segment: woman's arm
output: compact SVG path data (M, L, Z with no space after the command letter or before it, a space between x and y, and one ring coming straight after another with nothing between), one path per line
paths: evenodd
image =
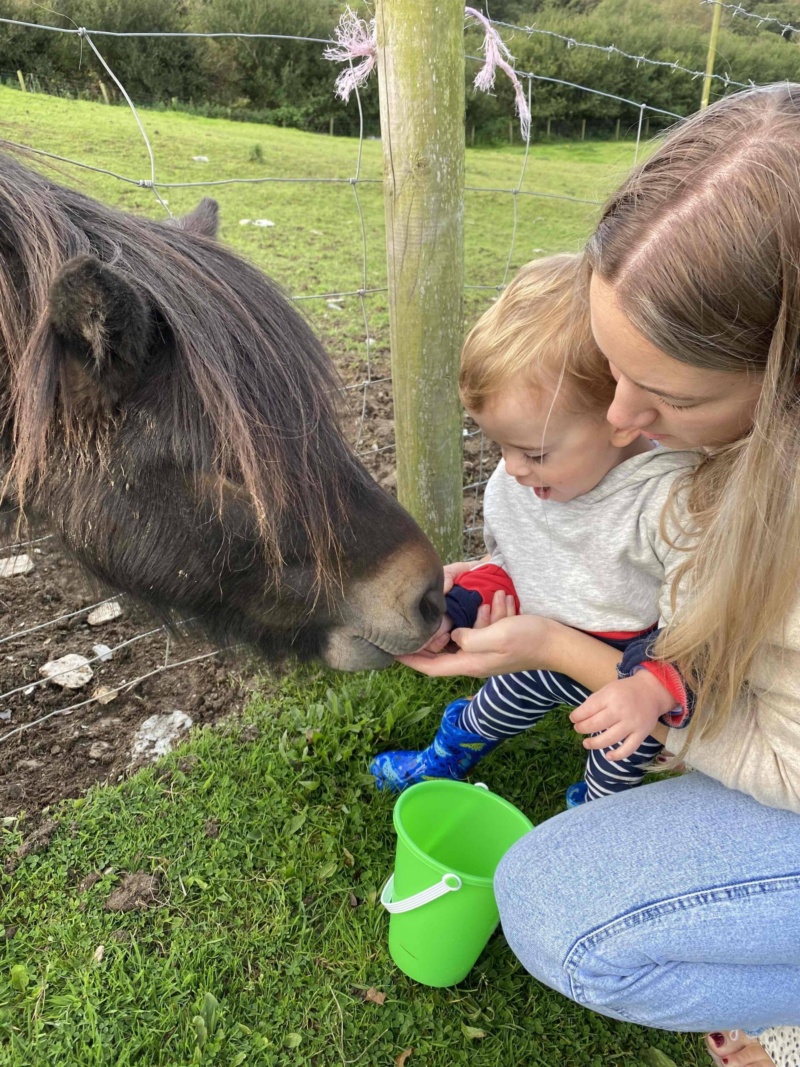
M430 654L423 652L397 658L402 662L423 674L437 677L454 676L483 677L539 669L563 673L593 691L616 678L616 665L620 657L618 651L593 637L567 626L538 616L524 615L504 619L483 629L461 629L453 631L451 637L460 650L453 654Z

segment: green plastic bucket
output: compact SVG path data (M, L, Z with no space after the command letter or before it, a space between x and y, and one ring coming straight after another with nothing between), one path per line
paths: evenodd
M390 913L389 946L391 957L403 972L421 984L437 987L449 986L466 978L500 920L493 890L493 875L507 849L534 827L524 814L507 801L489 791L486 786L441 779L423 782L402 793L394 808L393 820L397 835L395 869L383 891L380 901Z

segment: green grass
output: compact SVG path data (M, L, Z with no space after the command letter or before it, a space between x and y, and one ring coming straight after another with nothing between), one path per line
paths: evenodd
M407 1067L606 1067L659 1067L659 1049L681 1067L706 1063L698 1040L616 1023L587 1012L530 979L498 935L468 979L454 990L428 990L399 974L386 952L387 918L376 898L392 864L391 800L376 793L365 772L369 756L385 746L426 743L446 702L475 683L430 681L399 668L383 673L348 676L302 672L266 682L246 713L260 735L248 741L240 723L198 733L180 753L118 787L94 790L85 800L64 803L55 814L58 825L48 848L24 858L0 886L0 926L17 930L0 941L0 1067L240 1065L387 1065L413 1046ZM266 185L219 186L224 238L297 294L355 288L361 284L361 229L351 186ZM169 113L142 114L156 150L157 175L166 180L259 176L350 176L356 160L356 142ZM4 136L139 178L150 174L141 138L127 110L0 90ZM555 715L541 727L496 751L482 766L481 777L538 821L562 808L564 787L582 773L581 750L563 718ZM631 145L582 144L533 149L524 187L594 199L603 196L631 160ZM471 284L497 284L504 277L514 210L508 194L467 193L466 270ZM513 267L535 255L578 246L591 225L591 206L521 196ZM315 323L344 369L364 359L364 325L355 299L340 312L315 304ZM160 214L152 192L64 166L62 179L125 209ZM522 153L509 150L467 152L468 183L509 189L517 183ZM106 898L125 872L141 870L159 875L158 904L121 915L103 909ZM377 186L359 186L367 234L369 287L385 284L382 204ZM369 327L379 353L386 349L386 303L377 295L368 299ZM364 144L362 176L380 176L380 145ZM193 207L199 191L169 191L170 208L177 213ZM25 823L3 828L3 847L10 853L25 835ZM274 229L242 227L239 218L274 220ZM383 1005L362 999L371 986L387 995ZM82 893L79 883L95 871L102 877ZM470 314L486 299L485 294L469 298ZM257 143L265 162L249 162ZM192 155L208 155L209 164L194 164Z
M378 794L365 773L368 756L390 741L415 745L429 736L441 703L456 687L415 678L398 669L344 678L309 673L285 678L269 701L254 699L245 719L260 731L254 741L238 721L221 730L203 730L179 753L119 787L95 790L84 800L63 805L49 849L26 857L6 881L2 920L17 928L14 938L0 943L0 1064L16 1067L92 1067L96 1065L332 1065L354 1063L391 1066L403 1049L415 1048L408 1067L491 1067L653 1064L653 1047L680 1065L704 1062L695 1040L604 1020L545 989L526 975L498 934L467 980L455 989L422 988L398 973L387 953L387 916L376 899L393 863L392 799ZM482 765L481 778L538 820L561 809L564 783L580 775L581 754L558 717L495 753ZM160 887L156 905L121 915L104 910L104 902L124 871L157 873ZM195 1026L208 993L218 1003L215 1025L202 1042ZM382 1006L362 998L371 986L387 996ZM79 882L94 871L107 873L82 893ZM22 836L10 828L4 833L9 850ZM99 944L106 948L101 962L92 961ZM220 829L217 837L208 835L209 819Z
M204 194L220 201L222 220L221 236L297 296L359 289L364 281L362 232L354 191L350 185L267 184L223 185L207 189L171 189L163 193L175 215L190 210ZM264 177L295 178L347 178L355 174L359 142L266 126L209 119L173 112L140 112L153 147L158 180L170 182ZM0 86L0 135L139 180L151 177L145 144L129 109L30 94ZM592 200L603 199L634 158L632 143L588 143L533 146L522 188ZM467 192L465 211L466 283L496 286L504 280L513 229L514 208L511 194ZM578 248L589 231L596 209L590 204L519 195L517 233L511 270L537 255ZM357 298L349 298L340 312L330 309L324 301L307 301L302 304L342 366L365 360L365 324ZM122 209L165 216L152 191L59 163L63 181ZM517 187L523 158L522 147L467 151L467 185L507 190ZM367 289L386 285L383 202L379 184L362 184L357 187L365 224L367 252ZM388 352L388 319L384 294L373 294L366 300L373 354ZM364 141L360 177L379 180L383 172L380 142ZM468 290L465 311L470 322L493 294ZM271 219L275 227L240 226L240 219ZM192 156L208 156L209 163L193 163ZM263 162L250 161L259 145Z

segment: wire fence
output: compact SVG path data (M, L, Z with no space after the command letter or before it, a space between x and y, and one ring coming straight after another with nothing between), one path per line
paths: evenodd
M382 271L373 262L372 240L362 198L365 190L381 187L381 179L364 174L365 133L361 98L356 88L353 102L360 120L349 172L333 176L263 174L252 177L220 177L183 181L161 179L157 155L141 114L95 42L106 37L171 37L188 36L280 39L323 46L331 43L325 39L273 34L224 33L190 34L151 32L125 33L79 27L60 27L0 18L0 23L77 36L89 47L125 101L138 127L148 157L145 175L121 174L111 158L103 165L56 153L32 143L6 142L48 160L107 177L119 183L150 191L161 213L170 217L169 192L175 190L217 191L242 186L305 186L316 195L348 185L352 191L352 212L358 235L357 285L293 294L293 299L304 306L322 302L335 314L354 307L351 335L359 338L361 357L347 364L345 388L350 404L350 430L357 452L384 484L392 484L386 468L395 444L391 437L391 379L385 350L376 355L376 338L383 329L386 289ZM519 256L520 203L538 200L594 208L600 201L570 192L543 188L531 179L531 141L528 135L521 155L517 180L510 185L466 185L468 204L478 204L486 196L507 200L510 218L507 251L502 257L503 267L493 279L470 277L465 287L469 315L503 291L515 267L531 257L529 247ZM465 424L465 558L478 556L482 541L482 494L496 454L476 430ZM518 78L525 80L529 109L537 83L554 83L572 88L576 93L596 94L628 105L636 116L633 160L639 157L649 114L680 120L681 115L580 84L565 81L542 72L517 70ZM114 647L112 652L135 643L165 637L164 660L128 680L118 679L108 690L112 695L130 691L149 678L219 654L218 648L173 661L168 633L161 627L139 632ZM634 63L664 67L699 78L704 74L678 64L632 54L614 46L580 41L531 26L492 21L493 27L506 34L542 34L562 40L567 48L599 49ZM15 647L14 643L83 616L108 601L103 600L35 622L0 637L0 644ZM49 711L44 716L16 725L0 735L0 744L54 717L70 714L99 700L97 694ZM0 694L0 716L7 719L16 702L47 683L47 679L21 680ZM42 537L7 545L0 553L8 558L48 540ZM772 23L778 20L749 14L737 5L714 0L699 0L706 5L718 3L735 15ZM713 76L726 89L753 84L735 80L725 73ZM375 418L384 425L380 432L373 431ZM467 61L483 63L482 57L469 56ZM381 301L376 324L375 301ZM331 67L331 89L337 71Z

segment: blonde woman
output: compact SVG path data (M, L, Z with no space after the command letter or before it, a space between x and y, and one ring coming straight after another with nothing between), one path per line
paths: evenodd
M527 969L542 981L605 1016L673 1030L704 1031L713 1063L727 1067L800 1067L800 85L780 84L729 96L675 129L611 199L587 248L594 334L618 382L608 418L673 448L702 447L708 456L691 477L689 551L673 582L654 656L677 667L694 692L694 717L687 731L659 730L667 748L696 771L565 813L539 826L511 850L498 869L496 887L506 939ZM453 633L462 650L453 656L405 658L424 673L484 675L535 668L563 671L594 691L580 728L601 726L606 707L627 699L670 702L650 672L615 683L615 654L586 635L536 616L520 616L483 629Z

